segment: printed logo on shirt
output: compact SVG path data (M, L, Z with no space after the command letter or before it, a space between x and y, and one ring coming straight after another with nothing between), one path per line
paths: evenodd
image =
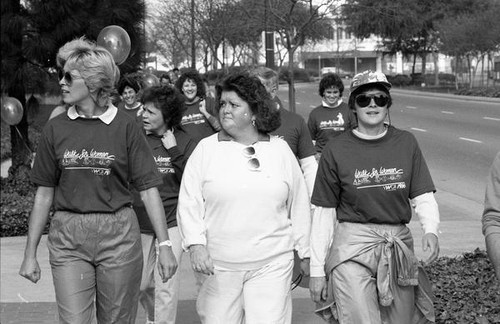
M205 123L205 120L203 114L199 113L194 113L182 117L181 125L194 124L200 124Z
M345 127L344 129L345 122L343 118L343 116L341 112L339 112L336 119L321 121L319 125L319 128L323 130L327 129L331 129L337 131L344 131Z
M170 157L165 157L158 155L160 156L154 157L154 158L158 168L158 171L162 174L176 173L175 172L175 170L172 165Z
M98 175L110 175L111 171L110 164L115 160L115 156L107 152L98 152L93 149L89 152L83 148L81 152L77 152L76 150L70 150L66 149L63 155L62 164L65 169L72 170L90 170L93 174Z
M407 188L406 187L406 183L402 181L397 181L402 179L404 173L402 169L392 168L388 168L380 167L378 170L374 168L370 171L366 170L367 169L361 170L355 169L354 180L353 185L357 187L357 189L364 189L369 188L380 187L387 191L393 191Z

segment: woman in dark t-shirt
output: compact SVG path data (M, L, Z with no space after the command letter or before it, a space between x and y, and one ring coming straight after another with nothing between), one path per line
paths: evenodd
M120 72L111 54L104 48L82 38L68 42L59 50L58 59L62 57L65 61L59 82L64 102L70 106L67 113L61 114L48 121L43 131L32 172L31 179L38 187L30 219L27 242L20 274L35 283L40 279L40 269L36 257L37 247L51 208L55 210L51 223L48 239L51 266L60 321L66 323L90 323L96 315L98 323L130 323L135 322L142 266L142 253L138 220L132 208L132 195L129 189L132 185L139 190L159 241L169 243L164 212L157 187L162 183L151 152L137 123L111 104L110 96ZM168 244L164 244L159 250L159 261L162 280L167 281L175 272L178 265Z
M422 153L414 136L385 123L392 101L390 94L391 85L383 73L366 71L355 76L352 80L349 107L357 117L357 127L332 138L324 149L320 160L311 202L316 206L311 233L311 272L310 289L313 300L318 303L317 313L326 318L333 318L340 323L412 323L415 318L424 318L432 322L434 316L430 285L413 252L413 241L411 233L407 226L411 218L413 206L424 231L422 242L423 250L429 252L428 262L435 261L439 252L438 236L439 212L433 195L435 188Z

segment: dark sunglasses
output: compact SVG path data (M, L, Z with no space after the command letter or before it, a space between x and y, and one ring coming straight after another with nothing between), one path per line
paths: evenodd
M369 95L361 94L355 97L355 101L358 106L362 108L366 107L370 105L372 99L373 99L376 105L380 107L383 107L387 105L389 101L389 97L385 95L381 94L377 95Z
M249 170L254 171L260 171L260 164L259 160L255 157L256 152L254 147L253 146L249 146L244 148L242 152L245 157L248 158L248 166Z
M70 86L75 79L78 79L74 77L73 77L70 72L62 70L63 69L58 69L58 80L64 79L66 84Z

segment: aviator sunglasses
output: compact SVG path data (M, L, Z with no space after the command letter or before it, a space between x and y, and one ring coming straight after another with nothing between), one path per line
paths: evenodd
M389 101L389 97L385 95L381 94L375 95L369 95L361 94L355 97L355 101L358 106L362 108L366 107L370 105L372 99L373 99L376 105L380 107L383 107L387 105Z
M248 146L243 149L243 154L248 160L247 165L249 170L254 171L260 171L260 164L259 160L255 157L256 152L254 147L252 146Z

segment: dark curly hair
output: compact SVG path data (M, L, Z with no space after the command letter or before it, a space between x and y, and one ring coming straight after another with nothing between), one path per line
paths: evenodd
M132 76L128 75L124 75L119 82L117 89L119 94L122 95L124 90L127 86L135 90L137 94L141 88L139 84L136 79Z
M223 91L233 91L243 100L247 102L252 112L256 116L255 125L258 131L265 133L271 132L277 129L281 123L279 110L275 109L275 105L272 100L269 94L266 90L264 86L257 77L251 75L247 72L240 72L229 75L216 85L216 109L218 114L220 107L220 99Z
M163 75L162 73L159 79L160 83L161 83L162 79L166 79L170 82L168 83L171 83L171 79L169 75L167 73L163 73Z
M197 91L196 96L197 96L201 99L205 99L206 95L206 90L201 76L198 71L194 70L189 70L181 74L181 75L178 79L175 84L176 88L182 93L184 93L182 89L183 85L186 80L191 80L195 83L197 87Z
M177 89L170 86L154 86L149 88L145 89L141 100L143 104L151 102L154 103L155 107L161 111L165 122L168 128L179 128L185 108L184 101L185 103L185 98Z
M322 78L319 84L319 94L322 98L324 95L325 90L329 88L334 87L338 88L341 97L343 95L344 87L342 80L337 74L333 73L329 73L322 77Z
M356 96L362 92L373 89L376 89L384 92L388 97L387 109L388 107L389 109L392 105L392 98L389 91L388 91L386 87L380 84L374 83L368 83L370 84L363 85L357 88L354 92L350 94L348 102L348 105L351 110L355 111L355 100Z

